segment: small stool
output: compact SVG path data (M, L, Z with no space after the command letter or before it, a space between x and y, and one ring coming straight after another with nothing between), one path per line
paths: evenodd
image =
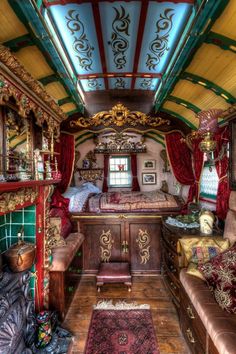
M100 292L100 286L101 286L105 283L123 283L128 286L128 290L130 293L132 284L130 266L128 262L112 262L108 263L101 263L100 266L99 270L96 276L97 282L97 284L96 282L98 292Z

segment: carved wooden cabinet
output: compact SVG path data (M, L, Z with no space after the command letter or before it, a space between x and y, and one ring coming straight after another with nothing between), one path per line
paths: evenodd
M96 274L101 262L123 261L130 262L132 274L156 274L160 273L160 245L161 223L161 219L153 215L137 215L137 218L133 215L122 215L118 216L110 214L105 216L89 217L84 216L77 217L79 229L85 236L85 240L83 246L83 257L84 273L91 274Z

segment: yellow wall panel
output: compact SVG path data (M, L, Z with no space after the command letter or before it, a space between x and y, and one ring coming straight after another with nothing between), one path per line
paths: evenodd
M40 51L36 46L29 46L31 47L26 47L15 53L16 56L20 62L25 68L35 79L39 79L45 77L54 73L53 71L47 63L46 60Z
M191 123L197 128L198 126L198 120L195 116L195 113L192 111L174 102L170 101L166 101L163 106L164 109L167 109L172 111L182 116L185 120L190 122Z
M226 110L230 106L224 99L219 96L217 96L214 92L207 89L202 86L198 85L186 80L180 80L175 87L171 94L175 96L179 97L197 106L199 109L204 110L212 109L213 108Z
M203 44L197 52L188 68L187 67L186 71L203 77L206 79L211 81L230 93L236 97L236 84L235 86L236 78L236 54L230 51L224 50L214 45L210 44Z
M11 40L17 37L27 34L28 32L24 25L21 22L15 14L10 5L9 5L7 0L0 0L0 22L1 26L0 37L0 42L3 43L7 41Z
M65 113L75 110L77 108L75 104L71 103L66 103L68 104L61 105L60 107Z
M65 89L61 83L59 82L54 82L45 86L45 88L49 95L50 95L56 99L57 100L59 100L68 96L68 95Z
M236 19L236 2L235 0L231 0L226 7L223 13L217 20L213 26L212 31L220 34L230 38L236 40L236 25L235 27Z

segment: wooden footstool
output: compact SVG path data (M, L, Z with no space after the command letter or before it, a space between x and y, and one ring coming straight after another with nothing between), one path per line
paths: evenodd
M100 292L100 287L105 283L123 283L128 286L128 291L131 291L132 282L131 277L130 266L128 262L112 262L108 263L101 263L100 266L99 270L96 277L97 279L97 284L96 282L98 292Z

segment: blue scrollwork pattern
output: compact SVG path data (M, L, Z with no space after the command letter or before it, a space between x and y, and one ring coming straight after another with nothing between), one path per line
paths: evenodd
M153 88L152 81L152 79L143 79L143 81L141 81L140 85L142 89L146 89L149 90Z
M129 34L130 16L128 12L127 14L123 6L120 6L120 10L114 7L113 8L115 11L116 15L112 23L112 28L113 30L111 35L111 39L112 40L107 43L111 46L114 56L114 62L117 69L122 69L124 68L127 61L127 59L125 53L129 47L129 43L126 37L131 35Z
M88 82L88 87L92 90L97 90L101 87L101 83L100 85L97 79L89 79Z
M122 78L117 78L115 84L115 88L118 89L125 89L126 87L126 83L124 79Z
M169 34L173 26L173 22L174 10L170 8L169 8L164 11L164 14L160 14L160 18L156 23L156 36L154 40L150 42L149 49L151 53L148 53L147 56L146 65L149 70L155 70L157 65L160 61L161 57L164 55L165 51L169 50L168 44L169 38Z
M70 31L71 33L74 37L73 48L76 53L77 53L77 57L79 61L79 65L85 70L87 71L92 70L92 63L93 65L92 55L94 48L89 42L86 35L84 26L82 22L79 17L79 13L74 10L69 10L66 17L65 17L67 21L67 27Z

